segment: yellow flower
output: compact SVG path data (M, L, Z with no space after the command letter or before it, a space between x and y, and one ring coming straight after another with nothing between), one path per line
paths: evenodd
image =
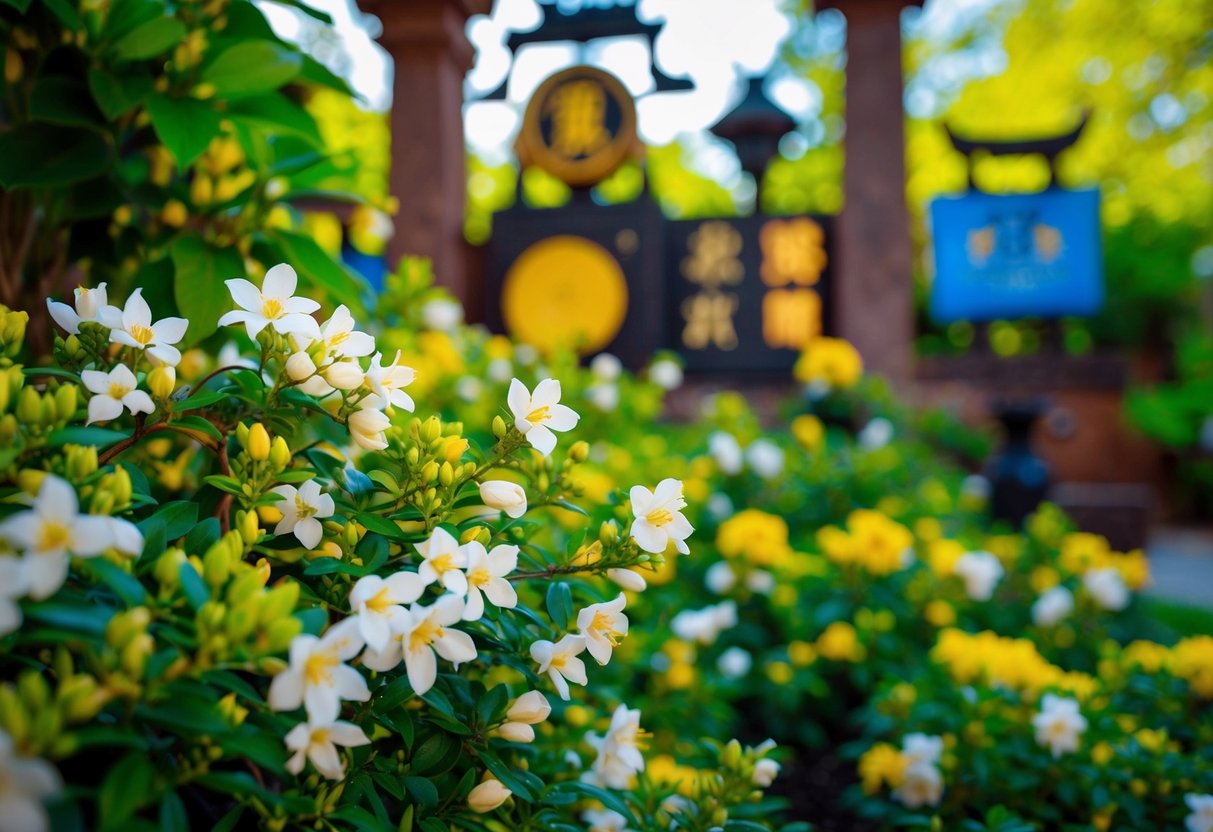
M863 754L858 761L858 770L862 783L862 788L866 794L873 794L879 791L883 784L891 788L897 788L902 784L906 767L906 760L898 749L887 743L878 743Z
M813 646L809 643L801 640L796 640L789 643L787 650L790 662L795 666L802 667L810 665L817 660L817 652Z
M1048 566L1039 566L1032 570L1029 577L1029 581L1031 586L1036 593L1040 594L1060 583L1060 576L1056 569Z
M720 525L717 535L716 544L721 554L727 557L743 557L754 565L771 567L784 564L791 558L792 552L788 542L788 525L783 518L755 509L745 509Z
M765 670L768 677L772 682L778 685L785 685L792 681L794 674L793 669L787 662L779 661L773 661L766 665Z
M931 625L939 628L948 627L954 624L956 620L956 613L953 606L944 600L937 599L929 602L924 611L924 616Z
M840 621L831 623L816 641L816 649L821 656L834 661L842 661L857 662L862 661L866 654L865 648L860 644L856 630L849 622Z
M693 686L695 682L697 674L693 665L686 663L679 662L671 665L666 674L666 682L670 689L675 690L682 690L687 689Z
M817 541L824 554L831 560L840 565L856 563L874 575L886 575L908 566L910 550L913 544L913 537L907 528L879 512L866 509L859 509L851 513L847 520L847 533L832 526L818 530Z
M957 541L945 539L940 539L930 543L927 548L926 560L928 565L934 573L942 577L953 575L956 562L965 554L966 548Z
M1121 661L1126 668L1136 666L1149 673L1157 673L1171 664L1171 650L1163 645L1143 640L1137 640L1126 646L1121 654Z
M651 781L658 785L666 787L675 787L678 793L692 799L698 795L701 776L700 772L692 767L679 764L670 754L658 754L646 760L646 771Z
M922 541L930 543L935 541L941 538L943 533L942 525L939 520L933 517L924 517L918 519L914 525L914 533L915 537Z
M846 389L855 385L862 375L862 360L856 349L848 342L842 339L823 337L819 337L811 340L803 351L794 368L794 377L801 383L823 383L834 389Z
M791 434L806 451L813 453L821 449L825 435L825 427L819 418L811 414L802 414L793 419L791 423Z
M1067 535L1061 540L1059 562L1062 568L1073 574L1082 574L1091 568L1103 565L1110 552L1108 541L1103 536L1084 532L1076 532Z
M1213 636L1202 635L1182 639L1172 650L1173 671L1175 675L1186 680L1197 695L1207 699L1213 699Z

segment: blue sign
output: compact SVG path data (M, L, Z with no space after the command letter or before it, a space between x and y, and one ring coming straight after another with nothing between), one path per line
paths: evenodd
M1091 316L1097 312L1103 304L1103 288L1098 191L1050 189L1037 194L997 195L973 192L961 196L937 198L930 206L934 240L935 271L930 300L931 317L941 324L961 320L983 321L1027 317Z

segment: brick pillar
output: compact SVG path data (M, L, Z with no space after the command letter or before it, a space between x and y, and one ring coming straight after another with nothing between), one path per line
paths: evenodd
M473 61L473 50L465 35L465 24L472 14L488 13L492 0L359 0L363 10L380 18L384 30L379 40L394 62L393 102L390 117L391 139L390 192L399 199L400 209L395 219L395 235L388 248L389 265L393 267L400 256L409 254L431 257L438 282L466 301L470 290L466 248L462 233L466 188L465 155L462 115L464 77Z
M818 0L816 8L836 8L847 18L844 163L844 207L838 223L837 272L835 319L839 333L857 346L868 369L883 375L900 388L905 386L912 374L914 325L911 245L906 197L902 60L899 15L905 6L922 4L908 0Z

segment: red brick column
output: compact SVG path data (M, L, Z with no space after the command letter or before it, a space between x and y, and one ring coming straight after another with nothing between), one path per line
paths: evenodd
M466 301L470 284L462 231L466 191L465 150L462 115L464 77L473 62L473 50L465 35L465 25L471 14L488 13L492 0L360 0L361 9L378 17L384 26L380 41L394 62L393 104L390 117L391 139L390 191L401 203L395 222L395 235L388 249L390 267L405 253L431 257L438 281Z
M844 206L838 225L835 320L840 334L856 345L868 367L902 388L911 379L914 333L911 241L906 197L902 61L899 14L906 5L922 5L912 0L818 0L817 9L836 8L847 17L847 45L845 121Z

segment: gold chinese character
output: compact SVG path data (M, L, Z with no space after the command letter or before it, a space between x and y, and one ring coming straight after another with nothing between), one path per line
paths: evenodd
M817 283L827 262L823 231L817 223L807 218L802 217L788 220L771 220L764 224L760 233L760 243L763 255L761 270L761 278L768 286L785 286L789 284L808 286Z
M767 292L763 301L763 338L769 347L778 348L802 349L809 341L821 333L821 301L817 293L810 289L775 289Z
M604 124L607 103L606 94L602 87L591 81L582 80L565 83L554 90L545 108L544 114L552 117L551 147L557 153L572 158L591 155L609 143L611 137Z
M730 293L709 291L699 293L688 298L682 303L682 313L686 321L682 338L686 348L698 350L713 345L722 350L731 350L737 346L737 337L732 320L738 305L738 297Z
M1045 263L1052 263L1060 254L1063 241L1061 233L1058 228L1039 223L1033 227L1034 243L1038 257Z
M737 258L742 248L742 238L740 232L724 221L709 221L701 224L688 240L690 255L682 259L682 271L686 279L710 289L717 289L724 285L738 284L744 276L744 267Z
M971 230L968 234L967 245L970 262L976 266L983 266L994 251L995 241L995 231L993 225Z

